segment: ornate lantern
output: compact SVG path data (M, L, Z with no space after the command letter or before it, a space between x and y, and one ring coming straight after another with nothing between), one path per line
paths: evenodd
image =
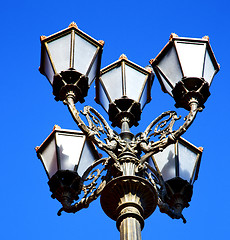
M73 200L77 200L82 187L82 177L84 173L87 169L95 160L99 158L98 154L95 147L92 142L88 141L83 133L79 131L67 130L61 129L57 126L55 126L52 132L48 137L42 144L41 146L36 148L36 150L38 157L41 161L46 171L49 181L50 190L53 194L52 197L55 198L63 204L67 203L72 203Z
M124 112L125 112L130 121L130 125L138 125L138 121L140 120L140 116L141 112L144 107L151 99L150 93L153 80L153 74L150 68L145 69L128 60L124 53L118 60L105 68L101 70L100 78L96 82L96 102L102 105L102 106L108 113L113 126L119 126L120 128L121 123L120 122Z
M193 145L184 139L180 137L175 144L170 145L164 150L154 155L150 158L150 164L159 172L163 179L165 183L167 194L164 199L169 205L173 209L181 213L184 207L188 207L191 200L192 195L193 191L193 185L195 181L198 177L199 169L203 148L198 148Z
M182 107L189 110L189 102L193 96L197 99L201 107L205 107L203 106L210 94L209 89L214 76L219 70L219 66L212 50L207 36L201 39L193 38L180 38L175 34L171 34L169 41L163 49L155 59L150 61L164 92L166 92L173 96L176 103L176 107Z
M41 36L41 59L40 72L45 75L53 87L53 93L57 100L64 100L68 92L72 91L75 95L75 102L79 101L84 103L84 97L87 96L88 89L94 79L99 75L102 51L104 41L97 41L80 30L74 22L68 28L61 31L48 37Z

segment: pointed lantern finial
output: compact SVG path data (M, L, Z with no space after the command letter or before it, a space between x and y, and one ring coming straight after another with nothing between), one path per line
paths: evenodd
M70 28L73 27L78 28L77 24L73 21L73 23L72 21L68 27Z
M209 36L205 35L207 36L204 36L201 38L209 41Z
M124 60L128 60L127 56L124 54L122 54L119 58L119 60L126 59Z
M178 35L174 33L171 33L170 36L169 40L173 39L174 38L178 37Z

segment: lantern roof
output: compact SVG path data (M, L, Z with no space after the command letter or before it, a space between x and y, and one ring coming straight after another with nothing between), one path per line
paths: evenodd
M196 38L180 37L176 34L175 33L171 33L169 40L169 41L160 52L156 57L156 58L150 60L150 63L154 65L156 65L165 55L168 51L169 49L175 41L187 41L195 43L206 43L207 45L207 49L209 52L210 56L212 60L212 62L216 70L219 71L220 67L220 65L218 64L213 51L210 44L209 36L205 36L201 38Z

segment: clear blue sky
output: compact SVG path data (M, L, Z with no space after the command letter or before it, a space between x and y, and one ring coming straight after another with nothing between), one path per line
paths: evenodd
M1 134L0 215L0 240L22 239L26 240L67 239L106 239L115 240L119 239L119 233L116 228L115 223L104 214L101 208L99 199L91 204L89 208L74 214L63 214L60 218L56 214L61 205L55 200L51 199L47 182L48 180L42 165L35 155L34 147L41 144L56 123L63 128L72 129L77 128L66 108L61 102L55 102L52 95L52 89L45 77L40 74L38 70L40 63L40 35L49 35L65 28L74 20L79 28L96 39L105 41L104 51L102 59L102 68L119 58L122 53L126 54L130 60L144 67L150 59L155 57L168 41L171 32L176 32L179 36L190 37L201 37L205 35L209 35L212 48L221 67L220 71L216 76L210 89L211 95L207 102L204 111L198 115L193 125L184 136L188 140L198 147L203 145L204 149L199 178L194 187L194 194L189 208L183 211L188 223L184 225L181 220L172 220L166 215L159 213L158 208L146 222L142 235L144 240L157 238L166 239L210 239L227 239L229 234L229 218L230 212L229 203L230 195L229 170L230 166L229 151L229 72L229 13L230 5L228 0L213 1L204 0L182 1L119 1L78 1L58 1L17 1L13 0L2 3L0 9L1 39L1 78L0 83L1 125ZM144 110L141 123L136 131L142 131L156 117L162 112L175 109L173 99L161 91L158 81L155 79L152 91L152 101ZM104 114L103 110L99 105L95 104L93 99L94 91L93 86L85 103L93 106ZM176 110L180 113L184 116L184 111ZM80 110L84 106L76 105Z

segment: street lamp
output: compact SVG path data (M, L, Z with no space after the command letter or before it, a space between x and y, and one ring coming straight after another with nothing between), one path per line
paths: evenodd
M202 147L198 148L193 145L181 137L174 143L168 146L165 150L154 155L150 157L149 162L150 166L154 168L157 172L161 173L161 176L165 184L165 188L160 197L160 201L159 205L162 212L166 211L170 214L170 209L172 214L173 212L175 218L179 218L182 217L184 222L186 221L181 214L183 209L188 206L192 196L193 190L193 185L196 179L197 180L203 148ZM167 209L164 209L165 205L161 203L163 203L164 202L168 203Z
M182 212L184 208L189 206L193 191L193 185L198 176L202 152L202 148L196 147L181 137L194 121L196 114L204 108L204 104L210 95L209 88L214 76L219 70L219 66L216 61L207 37L202 39L180 38L172 33L168 44L154 60L150 60L151 66L143 68L127 59L126 55L121 55L120 59L100 71L100 64L103 42L95 40L77 28L76 24L72 23L70 27L56 34L41 39L42 46L40 71L47 77L52 86L56 100L61 100L68 108L74 120L81 131L63 130L55 128L51 134L40 147L36 148L37 154L44 166L48 176L50 189L53 197L61 202L62 208L57 212L60 216L62 211L73 213L88 207L90 203L100 196L101 206L104 211L111 219L115 220L122 240L141 240L141 231L144 226L144 220L150 216L158 205L161 212L168 214L172 218L181 219L186 222ZM177 107L182 107L190 112L177 130L173 129L174 123L180 119L174 111L164 112L150 123L144 131L135 136L130 132L130 127L138 125L143 108L151 99L150 93L153 80L152 67L155 72L164 92L169 93L175 100ZM75 106L76 101L83 102L89 87L94 79L96 80L96 102L100 104L108 114L113 126L121 129L120 135L114 131L98 111L89 106L85 106L83 111L79 112ZM107 156L103 159L98 154L95 146L103 151ZM102 136L107 136L103 141ZM152 139L158 137L157 141Z
M108 112L109 116L109 120L112 121L112 126L121 126L121 122L124 117L128 117L130 122L130 127L133 125L137 126L141 116L141 112L144 107L151 99L150 93L153 79L154 76L150 68L145 69L128 60L128 59L123 53L119 59L119 60L115 62L101 70L100 78L96 78L96 102L102 105L103 108Z
M41 36L41 43L42 47L41 52L41 59L40 72L45 75L53 87L53 93L57 100L64 100L66 95L70 90L74 92L76 97L75 102L79 101L84 103L84 97L87 96L88 88L99 73L100 67L102 50L104 43L103 41L97 41L80 30L75 23L71 23L68 28L61 31L48 37Z
M185 38L178 37L176 34L171 34L169 41L157 57L150 61L153 67L164 92L168 93L174 97L177 107L182 107L189 110L189 100L193 97L199 99L200 106L205 107L203 106L210 94L209 89L214 76L218 72L219 68L209 42L209 38L207 35L201 39Z
M46 171L49 181L50 190L53 194L52 193L52 197L56 199L66 206L73 203L74 200L78 200L78 196L82 190L82 186L84 178L83 176L85 172L88 168L95 160L99 158L98 154L95 147L91 141L86 140L85 136L82 132L78 131L63 130L58 126L56 124L52 132L40 147L36 147L36 151L38 156L42 163Z

